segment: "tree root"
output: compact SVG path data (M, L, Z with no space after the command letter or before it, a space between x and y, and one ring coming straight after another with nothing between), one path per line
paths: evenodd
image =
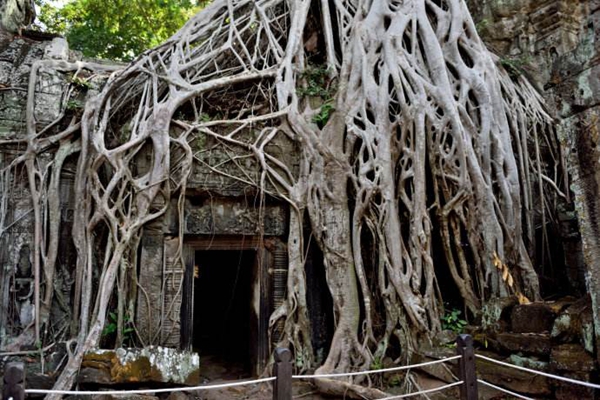
M301 371L316 368L306 296L305 264L307 242L314 239L323 252L327 281L333 301L335 332L323 370L341 372L370 366L394 350L405 360L420 340L427 340L440 331L446 285L454 285L473 315L490 298L519 292L538 299L539 285L531 257L536 215L549 216L544 199L569 192L556 161L560 150L541 98L523 77L511 77L497 65L480 40L463 0L348 0L315 2L307 0L216 0L162 45L141 55L125 69L113 73L100 93L87 101L83 115L62 131L57 124L39 130L33 117L36 75L32 75L29 97L27 149L1 171L15 174L18 166L26 163L35 213L36 246L33 257L37 282L35 296L46 315L51 298L57 244L47 234L61 231L57 200L60 173L41 161L42 155L56 160L55 168L63 169L65 147L79 158L74 185L76 196L73 231L77 258L74 300L79 344L57 383L59 388L71 387L83 354L98 343L118 274L137 261L135 257L144 226L163 217L172 198L179 198L177 211L182 222L188 177L196 169L256 187L262 205L267 195L290 205L288 298L271 317L270 328L283 325L282 345L288 345L302 361ZM323 392L377 398L383 393L337 380L322 380L317 384ZM279 150L279 141L292 141L299 151L296 166ZM117 291L120 323L128 294ZM38 314L35 334L48 319ZM439 282L437 277L442 269L452 282ZM184 230L180 225L179 261ZM95 276L101 281L97 291L92 283ZM62 64L58 68L81 68ZM310 231L303 224L308 216Z

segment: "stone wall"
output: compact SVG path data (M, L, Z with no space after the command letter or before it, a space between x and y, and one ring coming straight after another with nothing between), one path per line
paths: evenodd
M0 230L4 230L0 236L0 305L0 349L9 344L9 339L20 333L22 328L32 323L34 317L33 298L33 275L30 258L31 244L33 240L32 226L33 222L31 195L27 184L26 173L23 169L13 180L3 175L0 178ZM26 123L26 111L29 80L33 65L41 60L56 59L76 61L77 55L68 51L68 47L64 39L37 40L25 38L18 38L10 41L0 41L0 139L7 140L24 138L27 132ZM41 67L37 84L34 89L35 99L32 112L35 116L36 127L43 127L56 120L65 108L63 94L69 84L69 76L61 73ZM55 286L59 295L64 294L64 306L70 305L70 271L68 266L69 256L68 251L64 251L62 259L64 263L58 266L58 280ZM0 167L5 167L13 160L17 152L25 144L16 142L13 146L0 154ZM68 212L73 208L71 198L63 184L61 191L63 218L67 219L72 215ZM53 317L60 319L68 318L58 306L53 309ZM63 249L70 249L69 240L63 240ZM68 223L63 226L68 229Z
M471 0L470 4L477 25L485 41L500 57L500 63L516 66L534 82L549 103L551 115L557 117L557 130L565 149L565 158L569 165L571 207L567 202L559 216L564 228L563 242L566 252L567 275L579 292L588 292L591 298L589 306L593 311L594 328L592 330L590 314L586 332L578 335L585 338L585 343L562 345L554 338L546 338L550 367L570 374L576 378L587 380L594 363L589 360L589 355L599 358L600 330L600 203L598 196L600 183L600 0ZM574 393L563 387L555 389L557 398L593 398L587 393ZM556 320L552 333L560 328L560 323L570 319L570 315L564 315ZM586 360L586 366L580 366L579 372L572 372L580 360ZM533 338L527 342L543 343Z
M484 307L485 322L483 331L474 333L474 337L480 346L478 353L515 365L588 382L596 375L597 367L593 357L594 351L593 322L591 300L587 296L580 299L566 298L557 301L519 305L517 298L494 299ZM478 376L484 380L527 396L564 400L577 399L594 399L594 390L512 369L499 367L479 359L477 365Z
M600 322L600 215L598 193L600 186L600 122L600 0L469 0L470 6L483 39L500 57L500 63L516 66L534 82L547 100L552 115L557 117L557 128L565 149L565 158L569 164L571 205L565 203L560 219L565 228L563 238L568 276L580 293L586 291L592 294L595 320ZM600 326L596 326L597 336L600 331Z
M189 182L181 232L175 198L165 216L145 227L139 257L136 304L128 305L146 344L178 346L182 297L181 285L186 266L180 265L179 233L193 238L229 235L240 237L259 235L284 239L287 232L288 209L284 204L269 198L261 198L253 184L260 176L258 167L250 156L238 163L228 147L199 137L193 143L196 160ZM38 132L59 119L82 108L85 100L100 90L104 78L95 79L74 99L65 95L77 85L72 73L62 73L45 67L44 60L64 60L72 63L82 59L78 54L70 51L65 40L60 38L35 38L28 37L0 39L0 140L15 140L14 147L0 153L0 168L8 166L25 144L17 141L27 136L27 101L32 69L38 67L31 114ZM10 348L10 342L34 319L33 271L30 253L33 240L33 214L27 174L23 168L10 182L0 177L0 229L5 230L0 239L0 349ZM70 314L72 305L75 258L71 235L73 211L73 177L76 166L68 162L61 180L61 238L55 287L58 301L53 306L52 320L76 329L77 323ZM267 150L274 155L296 154L295 143L282 136L269 145ZM297 173L298 160L292 156L286 158L293 173ZM147 167L145 157L139 157L136 166L140 171ZM226 172L227 176L213 172L215 165ZM260 131L248 131L248 135L255 135ZM259 204L264 206L259 213Z

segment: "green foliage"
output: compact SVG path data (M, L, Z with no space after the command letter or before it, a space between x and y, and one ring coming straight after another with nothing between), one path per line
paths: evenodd
M72 99L71 99L67 101L66 105L66 109L70 111L75 111L83 109L84 106L82 102L78 100Z
M463 313L457 309L453 309L451 310L446 310L445 315L441 317L442 329L446 330L450 330L456 333L462 333L463 329L467 325L467 321L459 317Z
M395 374L388 382L389 386L393 387L397 387L402 385L403 381L403 379L401 375L399 374Z
M109 312L108 321L105 326L102 332L102 336L108 336L116 333L118 328L117 319L118 318L117 314L113 312ZM129 341L131 333L134 331L131 320L129 315L124 315L124 324L122 333L124 342Z
M336 110L333 106L333 97L337 89L336 85L331 83L329 77L329 69L319 66L311 65L303 72L302 77L305 82L305 86L296 89L296 91L299 96L308 97L319 97L325 101L320 108L319 112L313 117L312 121L322 128L327 123L332 113Z
M487 19L483 19L477 23L476 25L476 29L480 35L481 34L487 33L488 29L489 29L490 21Z
M500 65L507 71L511 78L515 79L522 75L524 67L531 61L529 57L515 57L509 58L505 57L500 59Z
M39 20L45 26L47 31L64 35L73 49L82 51L84 56L116 60L130 60L142 52L161 43L175 32L194 14L204 7L211 0L72 0L62 7L57 7L52 0L36 0L40 10Z
M306 86L304 87L297 88L297 94L300 96L321 97L326 100L331 99L337 88L328 82L329 69L321 66L309 65L301 76L306 82Z
M321 106L320 110L318 114L314 115L312 121L316 123L319 127L323 127L327 122L329 119L331 115L335 110L335 109L331 103L332 102L327 102Z
M92 83L87 80L83 78L77 76L73 76L70 81L73 85L81 89L85 89L86 90L92 88Z
M201 113L199 117L199 121L204 123L212 121L211 120L211 116L205 113Z
M370 367L371 370L378 370L383 369L383 362L381 358L382 357L374 357Z

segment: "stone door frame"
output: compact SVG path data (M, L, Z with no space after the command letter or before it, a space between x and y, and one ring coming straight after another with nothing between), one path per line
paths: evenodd
M258 311L252 324L255 328L250 331L250 342L256 344L254 348L250 346L252 373L260 376L267 364L270 350L269 341L269 320L271 309L271 282L269 273L272 268L273 256L265 246L265 238L260 236L222 235L213 236L201 235L185 235L184 240L183 254L185 262L184 282L182 290L180 347L184 350L191 350L193 343L194 293L194 275L195 255L197 251L221 250L238 251L250 250L256 252L252 283L252 310Z

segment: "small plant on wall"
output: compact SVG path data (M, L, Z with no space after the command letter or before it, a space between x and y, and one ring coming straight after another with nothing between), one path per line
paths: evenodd
M442 324L442 329L446 330L450 330L458 334L463 332L464 328L467 324L467 321L461 318L462 311L455 308L451 310L446 310L446 313L442 316L441 320Z
M109 312L107 321L102 332L102 338L105 345L113 342L116 347L123 345L130 344L133 338L132 334L134 331L133 324L129 315L125 315L123 318L123 329L122 331L123 343L114 343L116 340L118 325L118 317L117 313L113 312Z

